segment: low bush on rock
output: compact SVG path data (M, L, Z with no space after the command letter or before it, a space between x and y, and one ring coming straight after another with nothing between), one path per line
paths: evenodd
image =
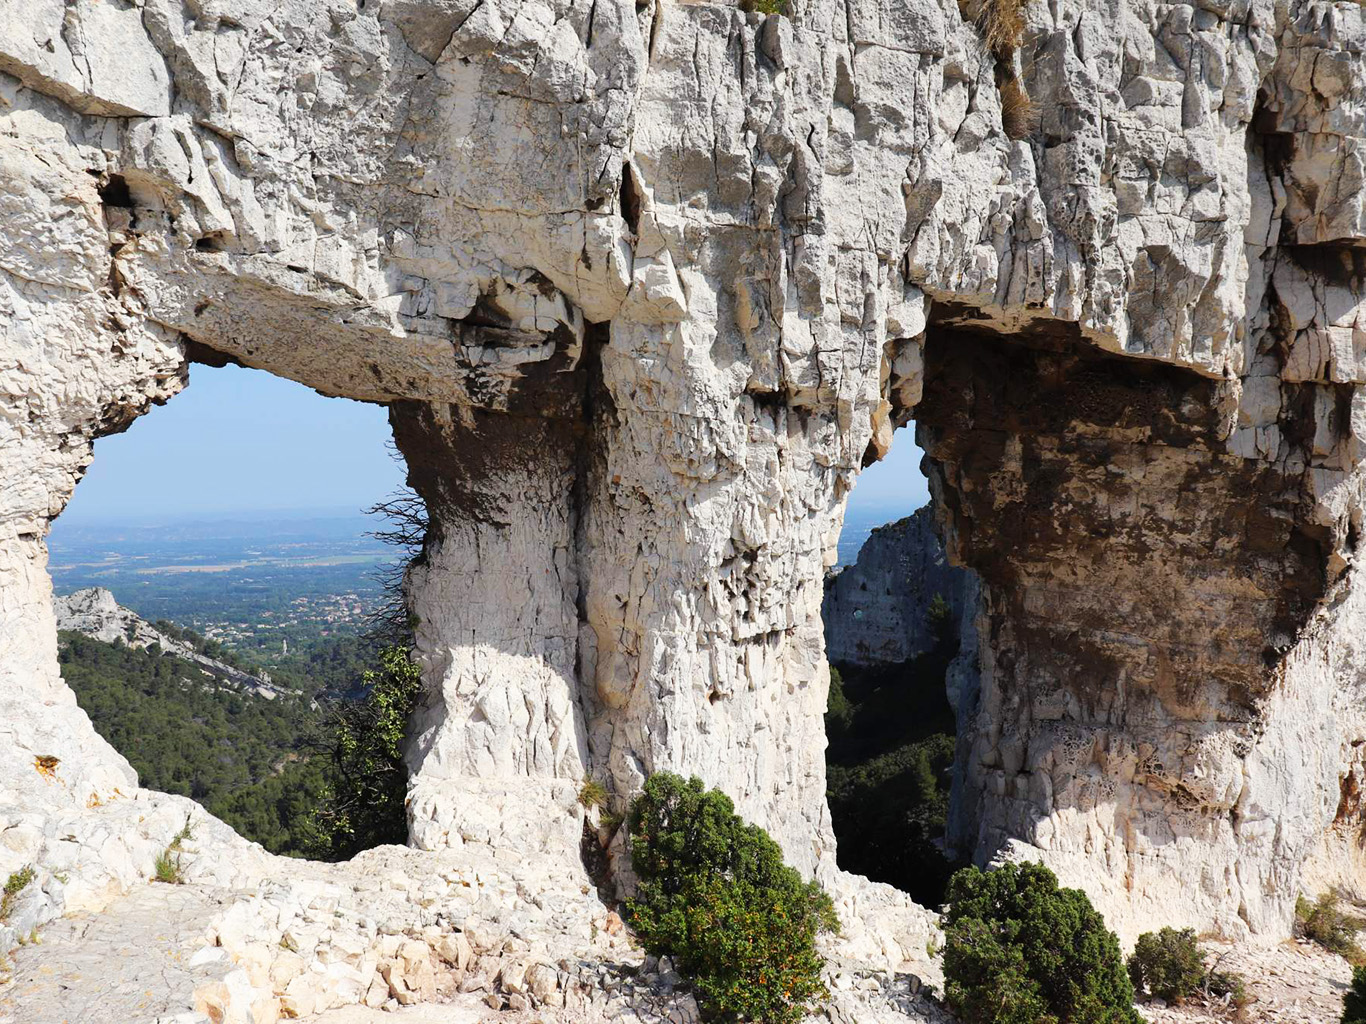
M1148 932L1140 936L1128 961L1128 972L1136 992L1149 994L1176 1005L1198 991L1205 979L1204 954L1192 929L1179 930L1165 926L1157 933Z
M593 779L586 779L582 785L579 794L579 803L587 809L607 806L609 796L603 784Z
M1148 932L1140 936L1127 963L1129 975L1137 993L1154 996L1176 1006L1198 994L1207 1000L1211 998L1223 1000L1236 1011L1248 1002L1244 979L1236 973L1219 971L1205 966L1209 953L1199 944L1194 930L1165 927L1156 933Z
M1341 909L1335 896L1330 893L1323 893L1313 903L1302 896L1297 900L1295 913L1297 934L1314 942L1326 949L1342 956L1354 963L1361 963L1363 954L1355 936L1366 924L1361 918L1350 915Z
M650 777L631 807L629 818L632 864L640 882L637 898L628 901L629 920L649 954L670 956L691 983L705 1012L713 1019L758 1021L767 1024L796 1024L827 994L819 976L824 961L814 948L817 933L839 929L830 897L783 862L781 850L765 831L737 817L731 800L718 790L705 791L701 781L662 772Z
M193 838L191 818L187 815L185 824L173 838L171 842L155 860L153 880L168 884L182 884L184 880L184 864L181 851L184 842Z
M987 873L972 866L956 872L949 884L944 922L946 938L943 960L948 1004L965 1024L1139 1024L1140 1019L1133 1007L1133 989L1123 964L1118 941L1082 890L1060 888L1052 871L1038 864L1009 864Z
M10 874L7 879L3 888L3 893L0 897L0 922L7 920L12 912L15 902L20 894L36 877L34 870L30 865Z

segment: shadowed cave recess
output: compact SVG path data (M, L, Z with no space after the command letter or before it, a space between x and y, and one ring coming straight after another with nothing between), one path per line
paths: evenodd
M1188 370L1100 352L1064 324L1046 324L1011 332L970 308L944 302L932 307L924 340L923 398L897 418L914 421L934 499L928 510L952 563L973 569L971 583L948 577L940 635L921 637L922 653L905 664L842 665L846 692L869 691L877 711L865 720L864 748L882 734L917 743L880 770L899 769L893 789L862 791L878 808L861 814L837 768L831 788L842 865L906 887L923 903L936 906L952 864L988 861L1024 838L1048 848L1053 815L1091 815L1111 843L1128 848L1174 844L1181 834L1213 841L1240 816L1236 796L1182 777L1181 761L1203 742L1250 750L1279 664L1326 590L1331 536L1311 519L1303 465L1270 465L1220 454L1232 427L1225 384ZM925 790L926 765L953 791L942 839L936 815L926 845L923 800L900 790ZM858 756L841 691L827 718L834 759ZM1313 431L1309 392L1284 427L1303 445ZM944 770L946 739L925 740L934 731L958 735L951 773ZM1212 550L1236 556L1215 571L1208 562ZM902 844L895 852L884 849L891 834ZM1121 815L1130 834L1113 834Z

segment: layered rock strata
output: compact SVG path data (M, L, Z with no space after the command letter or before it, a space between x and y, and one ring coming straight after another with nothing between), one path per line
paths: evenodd
M662 0L141 0L0 3L0 448L0 812L8 823L0 868L44 859L88 807L134 787L128 766L94 734L58 675L44 536L91 457L92 443L183 388L189 362L239 361L338 395L386 404L433 527L408 583L427 691L410 747L412 837L423 848L509 850L577 865L581 815L571 795L593 775L622 803L651 770L697 772L780 840L791 862L839 887L823 787L821 583L849 488L898 423L918 416L952 553L982 575L981 693L966 713L959 835L977 856L1039 855L1092 892L1126 933L1155 921L1281 935L1307 858L1331 875L1360 826L1355 582L1360 506L1366 8L1317 0L1034 4L1013 62L1038 111L1028 139L1004 135L996 64L971 17L952 0L791 0L786 16ZM908 920L885 955L908 958L916 928ZM34 769L43 754L61 758L55 779Z

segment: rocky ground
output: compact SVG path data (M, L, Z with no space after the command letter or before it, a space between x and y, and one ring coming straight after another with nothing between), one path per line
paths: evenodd
M1337 1024L1341 1019L1343 994L1350 985L1352 968L1343 957L1330 953L1314 943L1302 940L1290 940L1273 946L1230 946L1214 942L1206 944L1212 952L1225 955L1218 968L1230 970L1243 974L1253 1001L1246 1006L1241 1019L1259 1024ZM1140 1013L1153 1024L1216 1024L1240 1018L1219 1001L1203 1006L1198 999L1180 1007L1168 1007L1159 1000L1140 1006Z
M433 1019L414 1007L442 1007L442 1020L542 1021L549 1024L614 1020L651 1024L692 1024L700 1019L696 1002L671 963L646 956L615 911L601 900L586 874L540 861L493 856L476 846L434 854L382 846L340 865L298 862L288 883L263 873L254 884L221 885L193 879L210 876L214 856L194 837L184 843L186 884L142 884L102 905L29 926L7 965L0 965L0 1024L68 1024L90 1020L123 1024L271 1024L282 1019L364 1021L401 1010L415 1020ZM935 968L906 963L903 952L924 912L908 915L906 900L888 888L843 875L833 889L847 932L828 943L829 1020L843 1024L883 1021L936 1022L944 1019L921 979Z
M591 1024L601 1021L690 1024L700 1020L696 1003L668 961L645 956L612 913L603 912L597 954L552 961L531 951L524 937L471 923L463 932L444 926L380 937L372 977L386 980L363 1003L326 1008L327 999L277 1003L260 997L261 988L296 959L288 931L275 943L282 959L268 967L223 945L213 923L244 916L229 913L240 897L205 885L141 886L102 912L63 919L43 929L38 941L14 952L11 980L0 984L0 1024L51 1024L85 1022L181 1024L270 1024L296 1015L325 1024ZM1238 1019L1268 1024L1337 1024L1352 970L1345 960L1309 942L1296 940L1265 947L1207 944L1224 958L1219 967L1243 973L1253 998L1241 1018L1219 1002L1168 1007L1159 1000L1140 1005L1140 1014L1152 1024L1221 1024ZM951 1019L930 1000L916 976L864 969L834 958L827 976L833 997L822 1018L845 1024L898 1020L945 1024ZM360 983L367 953L345 951L344 927L319 938L308 968L315 993L329 990L344 999L348 983Z

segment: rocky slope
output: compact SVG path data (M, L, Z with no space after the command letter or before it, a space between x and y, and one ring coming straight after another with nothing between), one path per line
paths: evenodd
M44 536L91 458L91 444L185 387L190 363L239 360L337 395L388 404L396 440L433 521L422 558L407 577L427 691L411 735L410 841L428 855L501 856L581 876L579 783L599 777L620 807L650 771L674 767L724 787L800 867L871 910L861 954L915 967L930 926L914 907L838 873L824 798L822 718L828 681L819 610L846 494L898 425L915 417L952 558L980 575L980 686L965 714L957 837L978 856L1039 857L1088 890L1125 937L1156 923L1277 938L1305 879L1356 884L1360 865L1365 589L1357 580L1363 492L1366 7L1324 0L1071 0L1029 5L1019 45L986 47L974 4L945 0L791 0L785 17L672 0L4 0L0 10L0 616L0 872L36 863L50 914L135 883L166 840L147 824L184 818L175 802L134 793L128 768L93 732L60 680ZM216 833L200 870L231 886L297 876ZM1034 117L1003 116L1001 86L1017 80L1034 99ZM140 813L102 810L123 795Z
M205 674L207 684L228 687L250 695L272 700L284 694L298 692L274 686L268 672L250 673L203 654L187 641L169 635L118 604L111 592L102 588L88 588L54 597L54 611L58 630L71 630L104 642L127 644L131 647L144 648L156 643L163 650L197 666Z

